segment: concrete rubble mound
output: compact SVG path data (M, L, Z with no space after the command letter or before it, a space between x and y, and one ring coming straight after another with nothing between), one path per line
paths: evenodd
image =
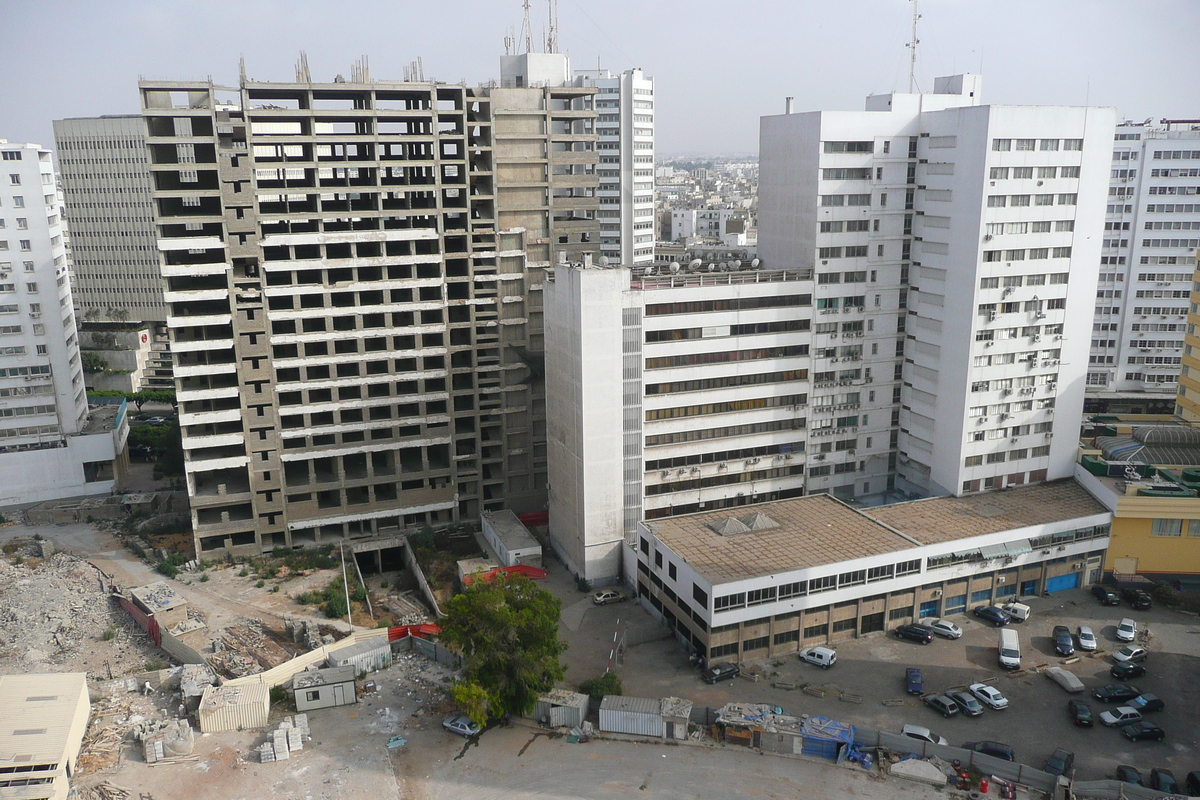
M145 734L143 741L143 751L146 762L152 764L167 759L172 759L190 755L194 747L194 732L187 720L181 719L165 720L159 729L151 733Z

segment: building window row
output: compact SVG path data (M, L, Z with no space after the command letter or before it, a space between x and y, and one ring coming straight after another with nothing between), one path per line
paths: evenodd
M676 314L690 314L726 311L751 310L765 308L796 307L810 306L812 302L811 294L801 294L797 295L776 295L761 297L747 297L673 303L646 304L645 316L656 316Z
M645 370L650 370L697 365L760 360L764 359L806 356L809 352L809 345L795 345L744 350L693 354L646 358Z
M993 180L1020 179L1053 179L1057 178L1076 179L1080 177L1080 167L1076 166L1045 166L1041 167L991 167L989 171L989 179Z
M1179 151L1153 151L1153 159L1160 160L1181 160L1200 159L1200 150L1183 150Z
M803 380L808 377L808 369L801 369L748 375L735 375L684 381L650 384L646 384L645 389L646 396L681 393L733 387Z
M807 402L807 394L798 394L763 398L754 398L734 401L718 402L660 409L647 410L644 415L647 422L659 420L727 413L752 411L761 409L802 405Z

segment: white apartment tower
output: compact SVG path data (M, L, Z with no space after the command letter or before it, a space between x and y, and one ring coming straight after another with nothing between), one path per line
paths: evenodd
M1157 124L1124 122L1117 126L1113 143L1109 193L1106 211L1087 383L1089 411L1172 413L1180 373L1194 265L1200 242L1200 126L1195 120L1179 122L1164 120Z
M0 142L0 409L0 505L110 492L123 465L118 460L128 428L123 405L104 408L89 416L75 317L72 308L71 275L51 153L35 144Z
M167 309L163 298L164 284L160 275L153 216L151 173L146 153L144 124L139 114L55 120L54 129L67 218L70 226L73 270L76 276L74 300L84 319L121 319L165 323Z
M576 82L597 87L596 107L597 113L599 197L600 252L612 262L635 267L652 263L655 238L654 213L654 177L655 103L653 78L646 77L639 67L615 74L606 69L575 71Z
M837 378L845 366L848 335L861 351L852 356L862 369L858 434L872 443L854 456L868 463L849 496L878 492L878 481L910 494L963 493L1066 477L1072 475L1090 340L1080 315L1092 316L1115 114L1112 109L980 105L980 76L937 78L933 94L870 96L864 112L816 112L763 118L761 137L759 253L770 266L813 266L816 274L810 436L844 423L817 414L815 408L837 406Z

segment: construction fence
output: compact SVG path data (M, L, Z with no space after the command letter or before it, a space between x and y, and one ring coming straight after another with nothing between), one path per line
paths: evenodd
M973 751L946 745L937 745L897 734L877 731L855 726L855 744L863 748L879 746L897 752L909 752L923 757L934 756L948 762L958 760L964 765L973 766L982 773L1028 786L1041 792L1051 792L1057 784L1057 778L1049 773L1015 762L1011 762Z

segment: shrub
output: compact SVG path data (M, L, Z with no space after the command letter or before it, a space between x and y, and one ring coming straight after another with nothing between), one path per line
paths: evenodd
M273 585L271 589L271 593L278 593L280 590L280 585L276 584L274 585Z
M1180 598L1179 593L1171 584L1164 582L1156 582L1153 587L1150 593L1154 600L1165 606L1172 607L1177 607L1180 603Z
M607 672L600 676L583 682L579 686L580 692L587 694L593 699L598 701L607 695L620 695L622 691L622 685L618 676L613 672Z
M114 627L110 627L103 632L102 637L104 641L110 641L115 638L116 634L116 630Z
M577 576L577 587L580 591L585 593L590 591L592 587L589 581L583 576Z
M249 573L248 568L244 567L238 573L238 577L248 577Z
M380 582L380 588L383 589L387 589L389 586L389 582L386 580L384 580Z
M358 586L351 592L352 599L359 602L364 602L367 597L367 592L366 587Z
M35 533L33 537L35 541L41 541L45 538L39 533ZM2 515L0 515L0 523L3 523L5 521Z
M202 573L200 577L200 582L207 582L211 579L208 573Z
M13 561L14 565L19 565L23 564L24 560L24 556L16 555Z
M156 568L160 573L170 578L174 578L178 575L179 571L178 567L168 561L163 561L158 564Z
M272 686L269 691L270 705L276 705L285 702L287 698L287 693L283 686Z
M328 618L340 618L346 616L348 611L344 595L340 594L333 594L327 598L322 610Z
M145 669L146 672L165 669L167 665L164 662L157 658L152 658L147 663Z
M260 579L255 583L256 588L263 588L265 585L265 581L261 579Z

